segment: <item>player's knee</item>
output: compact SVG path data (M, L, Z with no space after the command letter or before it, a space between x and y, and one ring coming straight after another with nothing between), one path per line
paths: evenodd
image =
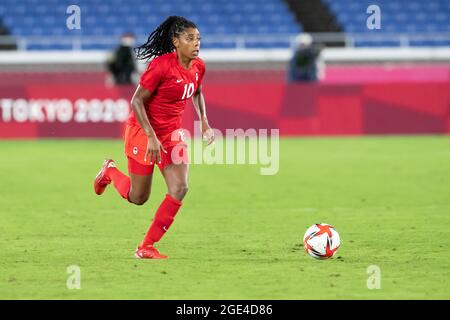
M140 195L136 196L131 199L133 203L140 206L141 205L145 204L147 201L149 197L149 195Z
M187 184L179 184L170 189L169 192L173 198L174 197L176 199L181 200L184 198L188 191L188 187Z
M133 202L135 205L141 206L145 204L147 200L143 199L138 199Z

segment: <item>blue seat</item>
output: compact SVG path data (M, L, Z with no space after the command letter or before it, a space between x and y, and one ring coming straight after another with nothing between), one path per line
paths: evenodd
M32 44L27 47L27 50L33 51L34 50L71 50L73 46L65 44L51 43L53 44Z
M110 51L114 49L116 45L112 44L108 45L109 44L82 44L82 50L106 50Z
M255 49L260 49L279 48L289 48L290 46L290 42L287 40L284 41L280 40L281 41L263 42L251 42L246 45L246 48Z
M359 41L355 41L355 47L398 47L400 46L400 42L398 41L375 41L361 40L357 40Z
M218 42L216 43L209 43L203 44L201 45L201 49L233 49L236 47L234 43L228 42Z

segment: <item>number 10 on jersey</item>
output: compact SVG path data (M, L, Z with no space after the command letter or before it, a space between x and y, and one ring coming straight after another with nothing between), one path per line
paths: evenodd
M193 95L194 91L194 83L184 84L184 92L182 97L182 101L183 99L187 99L189 98Z

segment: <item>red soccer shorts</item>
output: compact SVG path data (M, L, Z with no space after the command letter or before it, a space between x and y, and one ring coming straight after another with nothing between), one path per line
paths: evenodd
M129 125L127 124L124 135L125 147L125 153L128 159L128 172L139 175L149 175L153 173L155 163L150 164L151 160L149 154L144 160L147 147L148 139L141 127L138 125ZM188 163L187 145L181 140L170 141L163 144L164 147L167 153L161 152L161 163L157 164L161 172L169 165L174 164Z

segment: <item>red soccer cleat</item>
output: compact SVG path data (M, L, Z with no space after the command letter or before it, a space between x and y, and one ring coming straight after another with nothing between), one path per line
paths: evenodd
M150 246L146 246L142 247L140 246L136 249L135 256L136 258L141 259L166 259L169 257L159 253L157 249L152 245L148 245Z
M107 169L111 167L116 167L114 160L110 159L106 159L104 162L100 171L95 178L94 183L94 190L97 195L101 195L105 190L107 186L107 185L111 183L111 179L110 179L106 176L105 175Z

